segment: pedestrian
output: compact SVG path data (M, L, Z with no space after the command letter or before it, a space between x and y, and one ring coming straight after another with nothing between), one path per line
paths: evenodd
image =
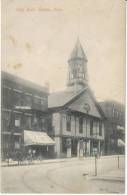
M36 150L33 150L32 153L33 160L35 160Z
M32 161L32 150L30 148L28 151L28 158L27 158L29 163L33 162Z
M16 158L18 162L18 166L20 163L20 152L18 150L16 153Z

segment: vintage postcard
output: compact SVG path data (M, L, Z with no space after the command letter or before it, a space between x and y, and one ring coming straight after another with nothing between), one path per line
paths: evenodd
M68 194L104 194L125 193L125 7L126 5L125 0L24 0L2 0L2 46L1 51L2 57L1 80L1 97L2 101L1 106L1 193L17 193Z

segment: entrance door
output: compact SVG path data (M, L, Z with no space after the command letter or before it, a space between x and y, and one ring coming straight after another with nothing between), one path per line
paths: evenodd
M71 156L71 138L67 138L66 140L67 152L67 157L70 158Z
M72 156L75 156L73 157L77 156L77 148L78 140L76 139L72 139Z

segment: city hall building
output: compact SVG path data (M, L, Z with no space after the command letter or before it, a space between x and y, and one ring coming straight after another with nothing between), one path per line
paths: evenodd
M87 59L79 40L77 42L73 50L70 58L68 61L68 77L66 90L53 93L48 96L48 109L49 113L52 118L52 129L51 134L54 138L55 144L55 153L57 157L65 157L82 156L86 156L93 155L97 153L101 155L104 153L104 123L105 117L103 112L100 106L96 100L88 84L87 67Z

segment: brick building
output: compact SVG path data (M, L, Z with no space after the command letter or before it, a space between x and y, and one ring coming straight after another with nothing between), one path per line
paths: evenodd
M1 137L2 155L3 159L8 152L10 155L16 151L21 149L22 146L30 146L34 148L36 148L38 153L43 151L45 153L46 149L47 151L47 146L52 145L53 141L48 137L47 133L48 125L50 125L48 116L47 112L48 104L47 100L48 98L48 88L37 85L31 82L17 77L8 73L2 71L1 76L2 80L1 84L2 96L2 107L1 111L2 115ZM48 142L48 141L51 143L42 143L44 142L39 143L38 144L39 140L38 132L42 132L44 133L40 136L45 136L47 140L45 141ZM29 132L25 131L26 133L24 134L24 130L28 130L32 132L36 132L36 142L38 143L34 143L35 141L33 135Z
M105 124L105 153L106 155L124 153L125 151L125 106L122 104L115 101L107 101L103 102L100 102L100 105L106 117Z

